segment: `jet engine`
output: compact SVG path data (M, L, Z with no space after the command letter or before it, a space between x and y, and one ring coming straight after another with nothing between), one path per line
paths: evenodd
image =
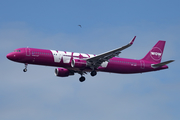
M70 75L74 75L74 72L67 70L69 69L61 68L56 68L55 71L55 75L59 77L68 77Z
M71 67L76 68L84 68L88 65L87 64L86 60L74 59L72 59L71 63Z

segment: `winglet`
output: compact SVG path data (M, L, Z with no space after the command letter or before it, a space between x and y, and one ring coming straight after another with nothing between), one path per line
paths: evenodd
M132 45L136 37L136 35L131 41L132 42L128 43Z

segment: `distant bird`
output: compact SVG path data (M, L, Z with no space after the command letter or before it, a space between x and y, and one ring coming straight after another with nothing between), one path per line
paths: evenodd
M78 26L82 28L81 24L80 26L79 24Z

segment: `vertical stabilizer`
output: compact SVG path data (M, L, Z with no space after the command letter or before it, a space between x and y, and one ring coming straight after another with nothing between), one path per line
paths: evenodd
M166 41L163 41L161 40L156 43L156 44L147 54L142 60L150 61L151 62L160 63L162 58L164 48L165 44Z

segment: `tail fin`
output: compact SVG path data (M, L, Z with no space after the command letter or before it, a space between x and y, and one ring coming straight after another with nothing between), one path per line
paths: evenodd
M162 58L163 53L165 44L166 41L161 41L161 40L156 43L156 44L147 54L142 60L150 61L156 63L160 63Z

